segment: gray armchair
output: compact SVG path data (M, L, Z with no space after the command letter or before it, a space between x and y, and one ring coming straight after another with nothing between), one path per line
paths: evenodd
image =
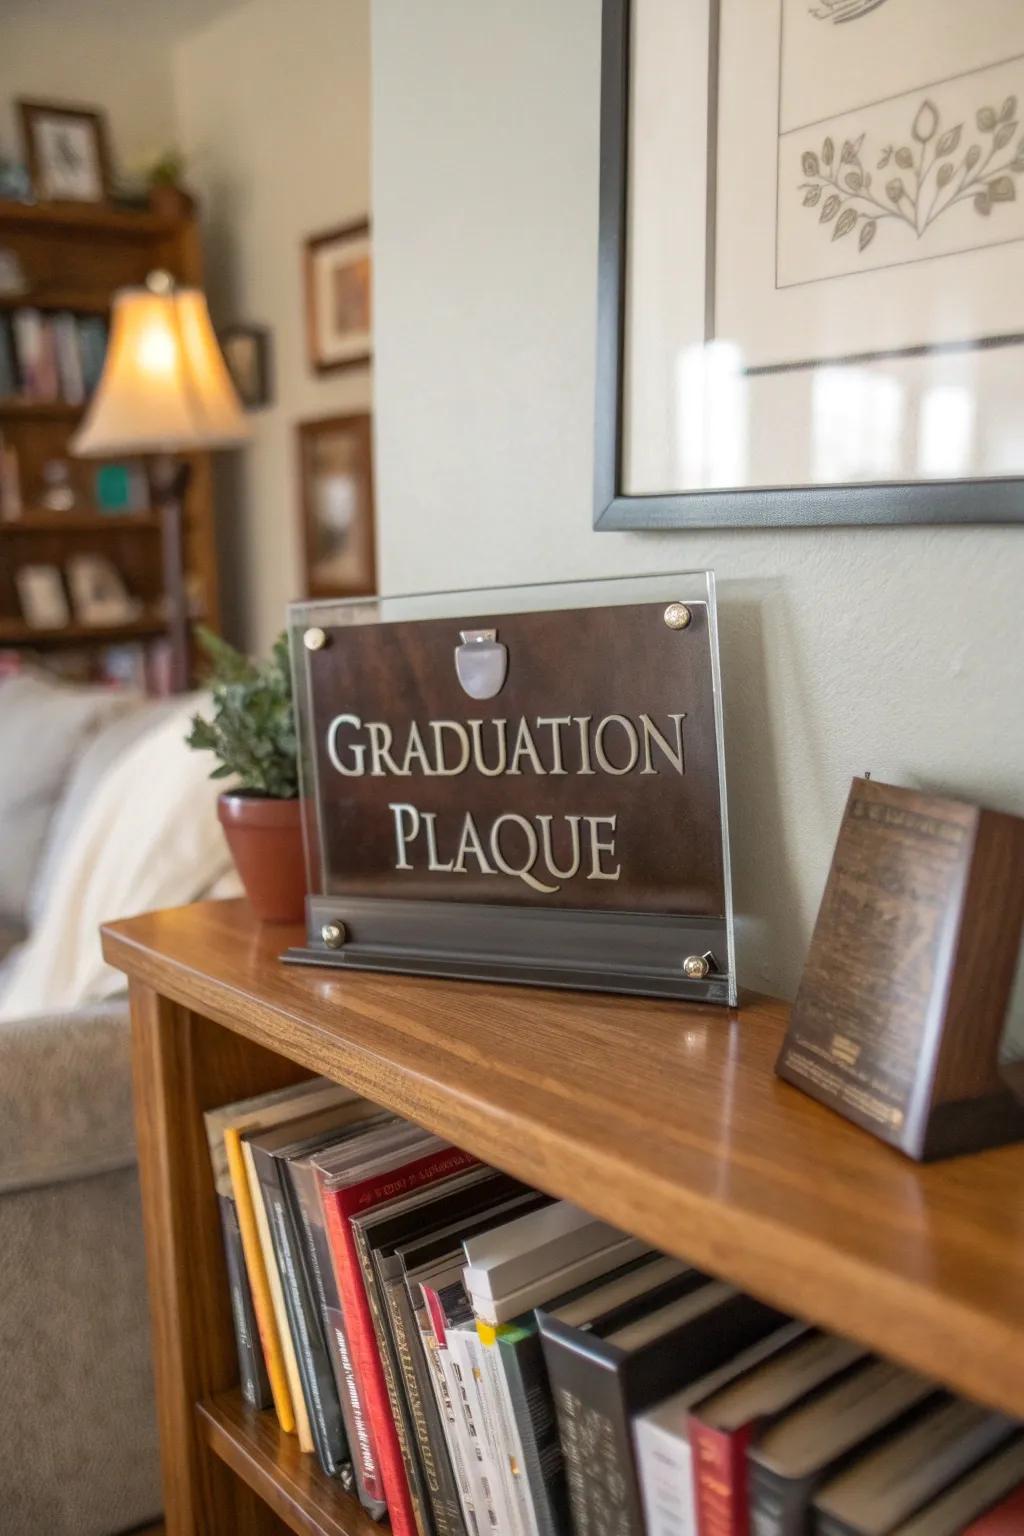
M118 1001L61 1015L32 1017L0 1026L0 1349L6 1393L0 1449L0 1503L4 1536L108 1536L155 1518L160 1509L158 1449L153 1408L143 1249L133 1137L127 1003Z

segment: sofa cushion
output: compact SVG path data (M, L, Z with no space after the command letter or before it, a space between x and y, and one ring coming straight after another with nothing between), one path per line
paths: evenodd
M28 927L33 927L40 917L72 835L93 795L107 771L143 734L152 729L177 708L177 698L141 700L136 707L123 711L101 726L90 739L73 767L48 829L43 850L30 891L27 911Z
M131 1166L135 1160L127 999L123 999L72 1012L55 1012L0 1023L0 1194L84 1177Z
M92 734L107 720L138 703L138 696L105 688L81 687L62 683L30 670L0 681L0 838L4 852L0 864L0 915L18 922L26 919L29 894L51 819L64 786L79 753Z

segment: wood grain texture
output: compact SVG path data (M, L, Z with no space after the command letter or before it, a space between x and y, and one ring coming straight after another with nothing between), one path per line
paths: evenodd
M229 1468L264 1500L289 1529L299 1536L387 1536L388 1528L372 1522L354 1498L343 1493L336 1481L325 1476L315 1457L301 1454L295 1438L284 1434L270 1412L255 1412L246 1405L238 1392L229 1392L197 1405L198 1423L206 1443Z
M237 1383L237 1364L219 1220L202 1115L206 1108L286 1083L304 1074L291 1061L261 1050L138 983L132 982L131 999L136 1127L148 1274L167 1536L222 1536L236 1529L263 1536L280 1529L264 1504L208 1451L194 1420L194 1402Z
M932 1167L918 1167L774 1077L773 1066L788 1018L785 1004L755 997L733 1015L708 1007L497 986L286 967L276 958L299 931L255 925L244 902L201 904L106 926L104 954L141 984L310 1069L330 1075L521 1177L818 1324L837 1330L996 1408L1024 1415L1024 1202L1024 1148L1006 1148ZM164 1136L174 1144L181 1105L166 1105ZM166 1223L150 1210L157 1243ZM228 1383L209 1380L199 1397Z

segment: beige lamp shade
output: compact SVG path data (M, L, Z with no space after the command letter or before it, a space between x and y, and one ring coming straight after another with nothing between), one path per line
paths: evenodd
M71 444L72 451L84 457L124 453L167 453L232 446L245 440L250 432L212 329L204 294L196 288L175 289L168 282L166 291L137 288L123 289L114 298L111 337L103 372L83 425Z

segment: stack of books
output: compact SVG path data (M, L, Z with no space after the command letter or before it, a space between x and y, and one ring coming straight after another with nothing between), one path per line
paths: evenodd
M1024 1436L1015 1421L968 1403L840 1338L816 1330L567 1204L556 1201L323 1078L207 1112L207 1132L223 1228L243 1394L254 1410L267 1409L375 1519L388 1518L397 1536L871 1536L1003 1536L1024 1531Z
M68 310L47 314L27 305L0 317L0 398L44 403L63 402L71 407L83 404L96 385L102 372L107 344L107 320L99 315L77 315Z

